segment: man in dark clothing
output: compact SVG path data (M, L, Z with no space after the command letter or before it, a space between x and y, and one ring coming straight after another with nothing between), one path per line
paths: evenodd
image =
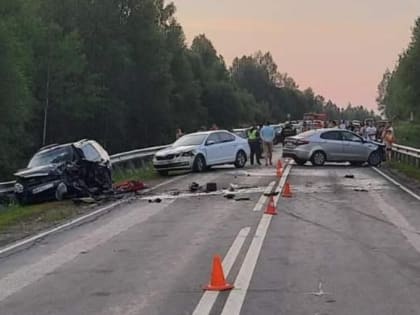
M260 138L259 131L254 127L253 127L248 131L247 136L251 152L250 155L250 161L251 165L254 165L254 156L258 165L261 165L260 158L260 142L259 144Z

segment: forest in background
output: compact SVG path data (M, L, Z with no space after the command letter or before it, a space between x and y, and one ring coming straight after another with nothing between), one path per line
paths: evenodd
M191 45L187 45L182 27L176 19L174 4L158 0L3 0L0 9L0 141L0 179L7 180L16 169L25 166L29 157L43 144L60 143L87 138L96 139L111 153L171 142L178 127L187 132L215 123L224 129L263 122L268 119L273 122L285 121L289 114L292 119L302 119L304 112L327 112L330 119L361 119L374 114L361 106L348 105L343 109L310 89L300 90L294 79L279 70L270 53L257 50L254 55L237 57L229 67L210 41L203 33L193 39Z

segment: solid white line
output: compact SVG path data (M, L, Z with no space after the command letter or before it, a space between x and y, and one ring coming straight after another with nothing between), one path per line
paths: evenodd
M23 246L25 246L43 238L52 234L60 231L64 229L69 228L82 222L89 219L106 212L120 205L128 202L134 200L131 198L121 200L108 205L97 210L63 224L56 227L40 233L28 238L22 240L0 249L0 256L11 251L13 251ZM155 190L161 187L169 184L186 176L187 175L184 175L168 180L161 183L151 188L143 191L146 192L150 192Z
M273 216L271 215L264 214L260 221L250 246L244 260L234 285L235 285L235 289L231 291L225 305L221 315L239 315L247 293L248 288L256 266L257 261L261 251L263 243ZM278 185L278 189L282 190L292 166L288 164ZM275 200L276 206L280 196L280 193Z
M283 188L287 180L287 178L291 170L292 166L291 164L288 164L285 169L283 173L283 175L280 180L279 183L278 187L276 191L280 193L274 198L274 204L277 206L279 199L280 199Z
M264 193L260 198L256 205L255 206L253 210L254 211L261 211L263 206L267 200L269 198L264 194L269 194L270 193L272 189L275 184L275 181L274 181L269 184L264 192Z
M420 200L420 196L415 193L411 190L401 184L400 183L384 173L375 167L373 167L374 170L381 175L394 184L404 191L411 195L413 197L418 200Z
M239 314L247 292L257 261L270 223L273 216L265 214L262 217L258 226L254 237L247 253L235 283L235 289L231 291L225 305L221 315L232 315Z
M226 279L227 277L247 237L250 231L251 227L246 227L241 230L236 237L232 245L226 255L222 263ZM206 291L203 295L192 315L205 315L209 314L218 296L219 292L215 291Z

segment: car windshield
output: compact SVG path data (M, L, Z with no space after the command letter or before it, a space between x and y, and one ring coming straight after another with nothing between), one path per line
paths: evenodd
M34 155L34 156L30 161L27 168L31 168L50 164L61 163L67 161L72 161L73 157L71 148L68 146L64 147L60 147L58 148L45 151L42 151Z
M173 145L174 147L187 146L193 146L202 144L207 136L206 134L190 134L192 135L187 135L182 137L176 141Z

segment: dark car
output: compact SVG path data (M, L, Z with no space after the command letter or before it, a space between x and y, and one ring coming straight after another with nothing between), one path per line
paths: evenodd
M26 169L21 170L14 174L16 176L15 195L18 201L23 204L56 199L61 200L67 196L90 196L112 189L111 163L108 153L96 141L90 140L82 140L74 143L59 145L51 145L40 149L31 159Z
M296 136L297 134L297 132L295 128L290 124L286 124L282 129L280 134L278 142L280 143L280 141L283 145L285 144L285 140L287 137Z

